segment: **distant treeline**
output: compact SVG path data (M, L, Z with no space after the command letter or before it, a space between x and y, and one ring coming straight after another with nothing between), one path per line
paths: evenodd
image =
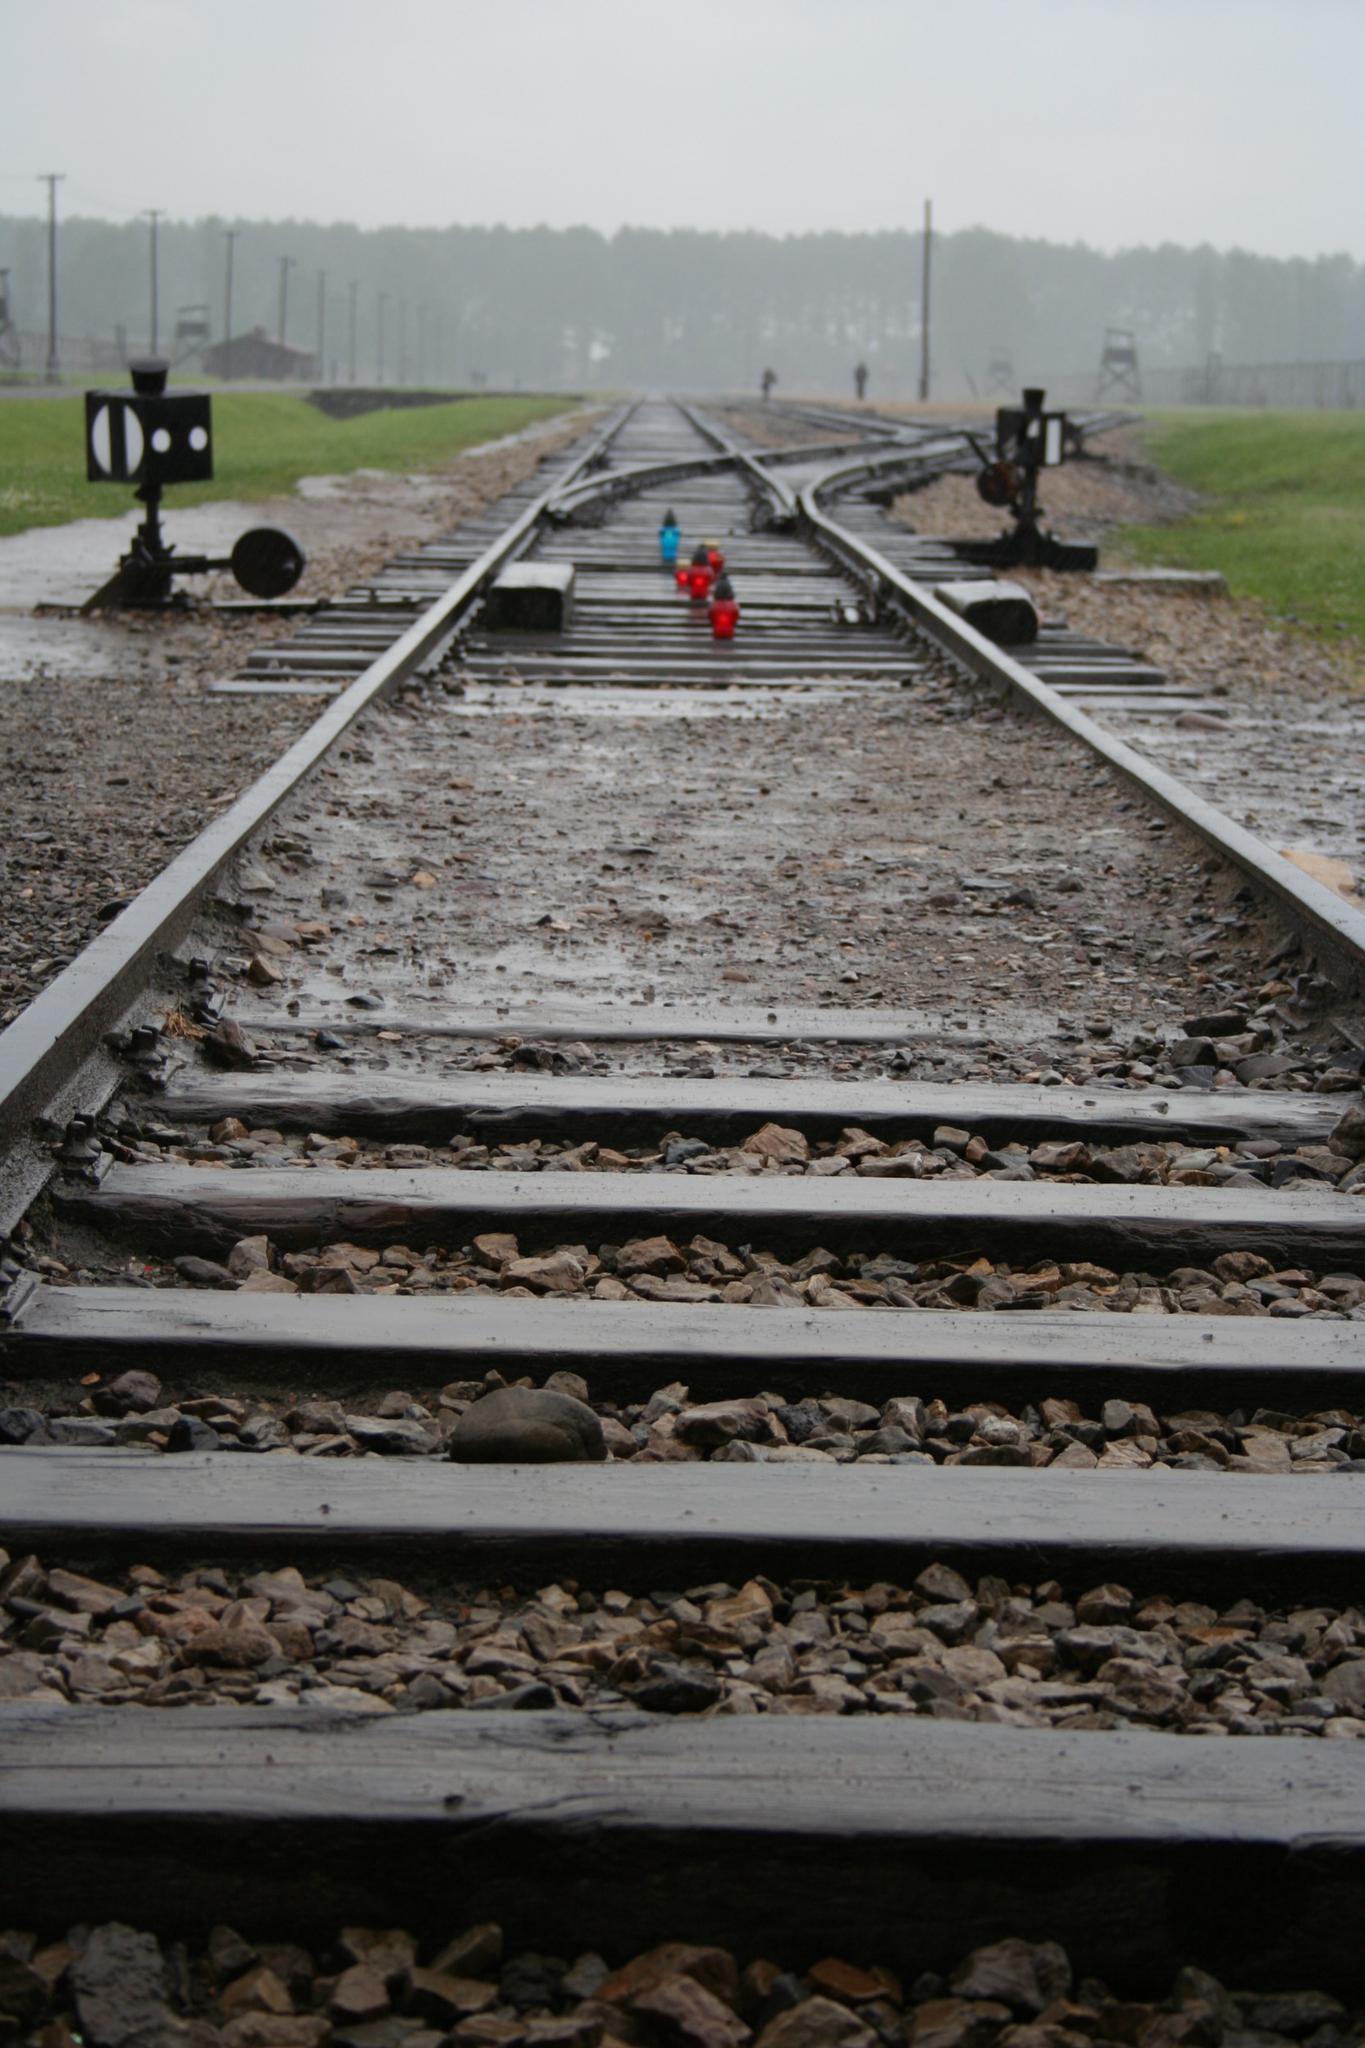
M770 365L785 389L846 386L857 360L869 364L872 395L910 395L918 372L921 253L919 233L775 235L624 229L609 237L595 231L456 227L434 230L212 219L159 227L160 331L166 347L181 308L206 304L213 337L224 333L226 229L235 229L232 327L279 332L281 259L286 257L286 339L314 351L322 289L326 369L344 381L352 371L351 285L355 284L354 371L365 382L378 376L381 326L386 380L558 388L593 386L751 387ZM1007 357L1015 378L1094 371L1107 325L1134 329L1144 367L1197 364L1216 351L1231 361L1313 361L1365 356L1365 266L1347 257L1287 260L1173 245L1106 253L971 229L935 239L932 338L935 395L985 394L993 352ZM62 334L145 346L149 324L148 226L74 217L59 224L59 322ZM42 220L0 216L0 267L9 267L13 323L29 334L46 324L46 229Z

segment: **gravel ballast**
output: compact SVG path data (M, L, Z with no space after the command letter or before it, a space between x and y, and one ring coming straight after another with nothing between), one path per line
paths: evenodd
M394 1711L543 1709L623 1704L661 1715L881 1713L1057 1729L1144 1727L1196 1734L1358 1739L1365 1734L1365 1623L1358 1610L1306 1605L1284 1612L1244 1599L1225 1609L1110 1583L1069 1588L1051 1580L1030 1586L988 1576L973 1584L945 1563L930 1564L910 1585L777 1584L764 1576L633 1597L614 1588L552 1583L528 1594L505 1588L415 1588L387 1578L309 1577L288 1565L245 1573L212 1567L168 1577L147 1564L99 1581L32 1556L15 1558L0 1576L0 1698L113 1705L293 1705Z
M603 2043L645 2048L932 2048L1078 2048L1087 2041L1124 2048L1291 2048L1351 2048L1365 2033L1363 2010L1315 1989L1237 1990L1196 1966L1184 1967L1172 1982L1117 1994L1097 1977L1080 1975L1059 1943L1008 1937L972 1951L946 1972L898 1973L882 1965L827 1954L796 1972L768 1958L740 1959L723 1948L676 1940L634 1956L589 1951L570 1958L511 1948L496 1922L477 1923L430 1944L399 1927L348 1927L306 1947L281 1928L244 1935L225 1923L189 1946L121 1922L42 1932L17 1929L0 1934L0 1991L28 2039L55 2048L74 2042L113 2048L126 2041L183 2044L183 2048L327 2048L597 2048Z
M565 1455L649 1464L701 1462L1023 1467L1127 1473L1172 1468L1214 1475L1365 1473L1365 1417L1344 1406L1297 1414L1259 1406L1217 1411L1174 1399L1158 1413L1145 1400L1046 1398L1015 1406L987 1398L952 1404L934 1393L932 1370L905 1371L926 1388L874 1403L843 1392L797 1398L771 1387L721 1399L695 1398L685 1380L670 1381L627 1401L595 1400L585 1377L563 1369L550 1374L536 1400L548 1405L586 1404L597 1412L580 1448L548 1451L532 1431L494 1453L502 1462ZM181 1453L201 1450L323 1458L476 1456L467 1439L484 1432L483 1404L513 1405L503 1388L530 1389L532 1377L508 1381L499 1370L430 1388L336 1389L307 1398L275 1387L233 1394L134 1368L113 1374L92 1373L62 1390L0 1381L0 1443ZM1181 1290L1192 1312L1266 1313L1281 1301L1309 1314L1365 1320L1365 1283L1338 1275L1316 1290L1268 1278L1258 1287L1209 1275ZM955 1308L1013 1300L1053 1307L1064 1271L1084 1275L1061 1286L1062 1297L1092 1293L1102 1268L1069 1268L1013 1278L982 1272L981 1262L925 1289L926 1305ZM907 1286L880 1274L898 1260L872 1261L868 1280L840 1286L828 1276L829 1254L814 1255L812 1279L785 1281L762 1270L746 1299L798 1308L870 1305ZM356 1247L336 1246L320 1260L290 1255L283 1264L321 1293L396 1295L410 1278L400 1263L387 1265ZM582 1248L519 1261L514 1239L498 1233L479 1241L483 1261L503 1260L509 1296L552 1291L558 1301L595 1261ZM616 1261L633 1279L599 1298L678 1302L717 1296L669 1273L675 1248L658 1239L622 1248ZM298 1284L263 1263L262 1239L240 1245L231 1260L245 1292L293 1292ZM1161 1311L1166 1290L1123 1288L1116 1288L1131 1314ZM202 1281L214 1270L206 1260L187 1260L187 1273ZM534 1278L534 1287L515 1282L519 1270ZM1325 1304L1305 1311L1305 1294ZM1236 1256L1219 1264L1238 1271Z
M6 711L0 747L0 888L10 909L0 941L0 1026L6 1024L198 832L263 771L316 716L321 699L209 697L202 686L232 673L261 641L289 631L287 621L218 616L192 608L165 615L23 623L21 655L0 632L0 698ZM293 529L311 556L299 597L331 595L376 570L396 548L447 530L524 481L546 456L584 430L582 415L530 437L462 456L444 478L409 479L367 475L314 481L314 495L250 508L250 517ZM237 587L221 577L217 595L241 599ZM51 649L38 659L32 649L44 633Z
M1172 688L1199 692L1199 701L1174 714L1095 701L1084 707L1213 804L1283 853L1338 860L1346 872L1316 877L1358 893L1365 860L1365 755L1360 742L1360 652L1296 630L1254 601L1138 586L1110 587L1088 575L1011 568L1009 575L1031 589L1042 618L1124 648L1165 672ZM1142 429L1131 426L1096 438L1094 461L1074 462L1044 474L1041 491L1048 523L1062 536L1101 543L1101 572L1118 564L1107 543L1122 525L1176 522L1198 507L1198 497L1156 471L1146 459ZM987 539L1002 530L1005 516L981 503L972 478L950 474L896 500L891 517L923 534Z
M962 1126L939 1125L928 1138L883 1140L852 1123L835 1139L808 1139L800 1130L769 1119L735 1144L714 1143L682 1130L664 1132L656 1145L616 1147L606 1141L533 1136L496 1144L456 1131L445 1144L387 1143L346 1134L292 1133L248 1125L236 1116L173 1140L154 1117L134 1111L108 1119L107 1148L120 1160L149 1163L298 1168L438 1167L499 1172L673 1173L707 1176L910 1179L997 1179L1131 1185L1238 1186L1252 1180L1273 1190L1336 1189L1365 1194L1365 1123L1353 1138L1359 1113L1347 1113L1325 1143L1284 1144L1255 1137L1232 1144L1140 1140L1123 1144L1073 1138L992 1142ZM1342 1081L1353 1088L1356 1076L1342 1074Z
M682 692L677 717L595 710L564 692L500 688L475 713L437 688L371 715L243 859L236 884L244 925L239 945L220 951L219 970L255 1020L292 1034L291 1005L337 1013L390 1008L419 1034L423 1011L504 1003L627 1005L684 1004L895 1010L973 1021L984 1044L974 1069L996 1079L1167 1073L1163 1051L1187 1018L1239 1009L1251 1033L1310 1032L1331 991L1250 892L1182 832L1150 814L1065 735L1009 715L933 662L894 694L859 691L834 704L787 693L761 718L740 700L718 713ZM1284 1064L1325 1073L1342 1041L1327 1024ZM934 1073L947 1052L907 1047L895 1070ZM1251 1043L1209 1061L1210 1082L1226 1059L1231 1080Z

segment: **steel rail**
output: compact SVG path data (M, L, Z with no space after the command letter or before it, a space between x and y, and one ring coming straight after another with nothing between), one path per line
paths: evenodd
M550 507L551 518L569 521L582 506L615 496L623 496L697 475L719 473L732 466L748 467L756 483L780 504L781 490L776 481L764 475L758 460L808 462L831 458L866 446L862 440L827 440L776 450L747 451L728 441L722 430L705 423L688 405L674 401L697 430L717 445L718 453L629 465L607 473L590 476L560 488Z
M788 415L809 420L816 424L853 426L855 422L863 426L865 439L879 437L882 441L897 438L920 423L912 419L897 421L869 409L865 414L841 408L791 400L779 400L769 405L769 410L779 410ZM752 406L752 400L738 401Z
M101 1041L145 993L157 959L181 941L196 916L203 895L228 862L367 710L406 680L439 648L494 575L528 545L563 489L562 481L536 499L317 719L223 814L207 825L0 1035L0 1142L8 1186L0 1186L0 1228L26 1207L50 1169L50 1159L25 1149L33 1119L45 1112L61 1117L76 1107L66 1096L85 1063L100 1053ZM614 415L590 442L569 472L573 477L599 459L636 409L633 404ZM121 1077L121 1069L109 1058L103 1072L91 1080L81 1110L100 1107Z
M549 508L551 519L568 520L585 505L607 498L642 491L657 482L670 482L725 469L733 458L717 454L629 465L613 471L580 478L577 482L562 485L552 498Z
M753 451L743 448L729 431L711 420L687 403L678 400L680 410L695 430L733 460L737 466L771 498L778 516L784 524L794 523L798 515L796 492L781 479L768 474Z
M808 463L822 457L831 460L837 455L853 453L868 448L867 437L829 440L813 443L795 443L746 451L754 461L765 467L786 464Z
M369 707L394 690L437 651L495 574L528 546L541 526L570 517L591 501L645 488L653 482L739 466L746 468L782 516L792 495L735 450L679 462L632 465L611 473L596 469L610 445L637 408L633 403L611 418L552 489L542 494L500 535L229 809L203 829L0 1035L0 1233L12 1226L51 1174L51 1159L31 1130L39 1116L54 1124L101 1107L124 1076L122 1067L101 1041L126 1023L154 983L156 962L184 939L204 894L224 867ZM846 451L849 444L823 442L803 451L809 460Z
M911 490L949 471L969 472L979 461L967 437L967 428L933 424L920 428L918 439L903 438L893 442L856 445L849 451L854 459L845 464L832 461L813 481L820 487L831 466L848 479L839 488L850 489L861 483L876 484L882 491L902 485ZM815 457L811 450L762 449L756 459L764 465L793 460L809 464Z
M724 427L685 401L674 401L692 426L724 453L760 487L779 501L783 517L797 518L797 489L768 471L782 465L808 464L820 460L833 461L837 456L865 454L870 444L867 435L852 440L754 449L746 448ZM976 460L962 430L933 425L911 424L891 451L884 441L872 443L877 452L867 460L870 474L882 468L937 474L940 469Z
M733 443L713 456L600 470L606 451L637 408L620 409L592 439L559 482L534 501L375 662L351 683L288 750L219 817L206 826L0 1035L0 1234L12 1227L51 1175L52 1159L34 1123L42 1118L50 1128L103 1107L125 1074L105 1040L140 1017L157 982L157 964L185 938L205 893L225 866L369 707L398 687L438 650L495 574L530 545L539 527L568 519L592 501L646 488L651 482L740 467L767 494L779 520L788 517L793 494ZM827 441L781 453L809 461L830 458L863 444Z
M440 646L495 573L529 544L540 525L567 518L594 498L636 491L663 480L735 468L763 487L780 510L792 496L812 537L865 587L900 610L970 672L1004 687L1063 726L1307 926L1350 983L1365 978L1365 914L1353 909L1073 706L822 509L820 499L866 480L953 461L960 451L960 432L936 430L928 446L858 447L854 460L835 460L793 493L764 472L767 461L829 457L830 445L751 453L683 406L684 416L722 448L716 455L587 475L635 408L614 417L574 462L569 481L543 494L417 619L220 818L211 822L0 1036L0 1145L8 1155L0 1171L0 1228L21 1212L51 1170L47 1155L25 1145L33 1119L44 1112L58 1120L77 1106L69 1093L110 1032L146 993L153 963L182 939L213 879L364 711L407 678ZM99 1107L121 1078L121 1068L108 1056L102 1074L80 1078L83 1111Z
M913 578L822 510L821 500L893 465L889 459L877 458L833 465L804 486L798 495L803 521L831 555L882 598L904 613L947 653L980 679L1005 686L1019 699L1067 730L1175 819L1243 872L1257 888L1306 926L1349 988L1365 983L1365 915L1300 870L1221 811L1111 733L942 603L929 587Z
M235 1897L283 1896L300 1852L339 1878L313 1914L317 1926L440 1916L440 1896L462 1890L475 1917L575 1953L598 1937L604 1890L578 1882L585 1840L608 1879L608 1915L626 1954L660 1937L650 1873L669 1857L708 1914L683 1932L767 1952L796 1935L808 1955L875 1939L898 1968L936 1967L1048 1911L1060 1936L1123 1989L1175 1968L1190 1945L1191 1899L1211 1902L1196 1930L1224 1975L1226 1899L1251 1854L1278 1915L1260 1965L1271 1985L1309 1954L1318 1981L1346 1985L1335 1921L1365 1900L1365 1836L1358 1819L1365 1755L1223 1743L1214 1759L1172 1734L966 1728L872 1716L776 1730L599 1711L503 1715L490 1734L468 1713L359 1717L306 1706L153 1718L145 1711L39 1704L0 1709L0 1832L29 1844L28 1858L0 1855L0 1912L37 1891L44 1920L121 1912L189 1931L221 1919ZM251 1560L288 1538L300 1556L425 1559L428 1570L537 1584L559 1573L614 1574L629 1590L770 1569L775 1577L909 1574L931 1559L1006 1576L1119 1579L1139 1566L1176 1597L1229 1597L1247 1586L1277 1601L1349 1598L1365 1542L1344 1478L1320 1480L1310 1499L1288 1475L1193 1489L1178 1476L942 1472L927 1486L874 1472L703 1469L660 1483L645 1470L471 1473L456 1486L430 1461L320 1469L306 1461L62 1448L0 1450L0 1492L23 1543L97 1569L129 1557ZM104 1192L72 1186L70 1206L154 1246L158 1215L174 1226L177 1250L250 1208L284 1247L304 1205L369 1205L355 1226L372 1243L411 1229L412 1213L514 1207L535 1233L556 1214L631 1210L632 1229L671 1209L786 1218L807 1243L812 1201L847 1228L894 1214L933 1250L938 1208L978 1246L983 1215L1005 1253L1033 1214L1055 1234L1059 1206L1045 1188L936 1187L923 1202L889 1183L729 1185L686 1176L653 1189L551 1171L525 1180L439 1168L221 1174L116 1165ZM367 1320L384 1358L452 1353L434 1302L327 1302L283 1308L200 1290L49 1289L26 1275L52 1340L109 1346L90 1326L112 1304L140 1360L192 1357L184 1370L296 1376L308 1350L329 1394L355 1379ZM559 1342L602 1377L617 1307L616 1370L626 1398L667 1345L689 1376L688 1341L715 1375L752 1374L754 1343L801 1352L814 1379L820 1346L849 1358L862 1393L877 1350L910 1347L967 1375L1001 1345L965 1318L849 1316L860 1327L842 1337L822 1311L804 1334L745 1339L738 1305L716 1317L595 1302L593 1327L551 1301L467 1303L462 1362L536 1363ZM1011 1333L1010 1372L1120 1372L1122 1391L1225 1361L1244 1400L1260 1366L1302 1399L1315 1371L1352 1375L1343 1332L1321 1323L1289 1343L1273 1321L1233 1334L1177 1327L1198 1318L1068 1317L1066 1334ZM1090 1187L1061 1209L1092 1232L1096 1212L1136 1227L1161 1267L1199 1253L1204 1209L1242 1250L1284 1227L1314 1264L1346 1258L1340 1195ZM822 487L869 464L828 460L795 491L804 544L898 609L960 663L993 676L1016 665L820 508ZM380 696L374 677L440 611L427 655L447 645L454 614L556 515L548 492L332 708ZM752 1824L742 1796L777 1741L777 1792ZM579 502L633 488L626 468L577 487ZM763 465L736 446L713 466L757 482ZM636 518L624 557L637 574L650 522ZM1106 1884L1076 1887L1077 1858L1107 1872ZM8 1367L26 1336L22 1318L0 1350ZM1031 705L1056 695L1020 669ZM871 473L896 476L905 442ZM1101 729L1056 712L1087 743ZM831 1936L828 1900L845 1908Z

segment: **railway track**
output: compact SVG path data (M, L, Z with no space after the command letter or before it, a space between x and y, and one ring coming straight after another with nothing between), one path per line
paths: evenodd
M0 1425L0 1918L54 1927L116 1915L177 1933L493 1920L540 1952L705 1941L802 1966L829 1952L918 1974L1007 1936L1063 1943L1085 1971L1134 1992L1191 1962L1254 1986L1357 1987L1365 1866L1365 1623L1361 1619L1365 1258L1358 1021L1365 920L1094 725L1075 698L1145 684L1122 653L1059 631L1026 663L983 640L937 593L978 570L887 526L875 503L890 481L962 459L953 432L804 421L822 439L765 449L697 410L652 402L626 409L477 525L394 563L224 686L334 694L315 726L0 1039L6 1261ZM728 555L743 607L738 639L721 644L657 565L663 511ZM566 631L490 630L478 600L515 559L574 568L575 614ZM1106 1014L1089 1035L1053 1013L1103 966ZM1140 930L1129 961L1115 907L1133 896ZM1161 949L1183 927L1210 967Z

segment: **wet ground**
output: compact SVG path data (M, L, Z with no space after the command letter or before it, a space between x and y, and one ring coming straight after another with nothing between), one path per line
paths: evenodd
M1141 587L1109 587L1087 575L1012 571L1033 593L1043 617L1122 647L1165 672L1172 688L1197 694L1189 706L1079 700L1081 707L1235 820L1357 903L1365 869L1365 691L1359 648L1298 633L1253 601ZM1179 521L1198 503L1196 496L1151 469L1140 426L1097 437L1093 459L1046 473L1043 490L1050 522L1063 536L1100 542L1102 575L1122 553L1121 527ZM987 538L1000 531L1003 516L982 504L971 477L953 475L897 499L893 516L920 533Z
M302 598L331 595L340 576L358 573L350 560L357 550L376 563L397 547L447 530L526 472L526 454L536 458L582 431L589 414L582 412L534 424L522 433L466 451L443 473L408 475L361 469L349 475L304 478L289 497L246 503L229 500L179 507L172 489L162 507L166 540L182 553L226 554L246 527L280 525L298 538L309 564L292 595ZM17 633L10 621L27 617L37 606L80 606L112 573L144 513L129 493L126 513L0 537L0 682L9 680L16 667L9 638L33 647L33 635ZM184 587L191 595L243 596L229 576L187 578ZM48 663L60 663L66 642L58 620L49 620ZM118 619L101 622L110 646L119 649Z
M217 615L203 607L161 615L77 617L64 610L37 615L35 607L76 607L109 575L133 528L132 514L0 538L0 783L0 885L9 909L0 943L0 1026L6 1023L194 835L249 784L315 716L322 699L207 697L203 685L235 671L254 647L280 630L270 618ZM277 522L295 532L310 557L298 597L330 596L373 570L400 546L446 530L530 474L541 456L582 429L582 417L467 453L441 478L370 474L309 480L295 499L251 506L226 503L167 512L169 537L186 550L227 548L246 525ZM230 577L204 582L207 595L241 598Z
M272 925L323 918L328 932L279 962L279 981L253 991L252 1011L288 1021L290 1004L384 1003L417 1019L436 1005L673 1000L694 1005L830 1004L846 1008L945 1007L1006 1016L1021 1002L1049 1021L1080 1011L1095 1035L1159 1024L1262 982L1283 936L1173 829L1143 811L1061 733L999 715L933 666L893 693L858 689L833 702L787 693L756 717L741 697L697 715L688 693L673 698L674 718L509 689L491 695L482 716L439 690L376 714L281 817L238 873L239 893Z

